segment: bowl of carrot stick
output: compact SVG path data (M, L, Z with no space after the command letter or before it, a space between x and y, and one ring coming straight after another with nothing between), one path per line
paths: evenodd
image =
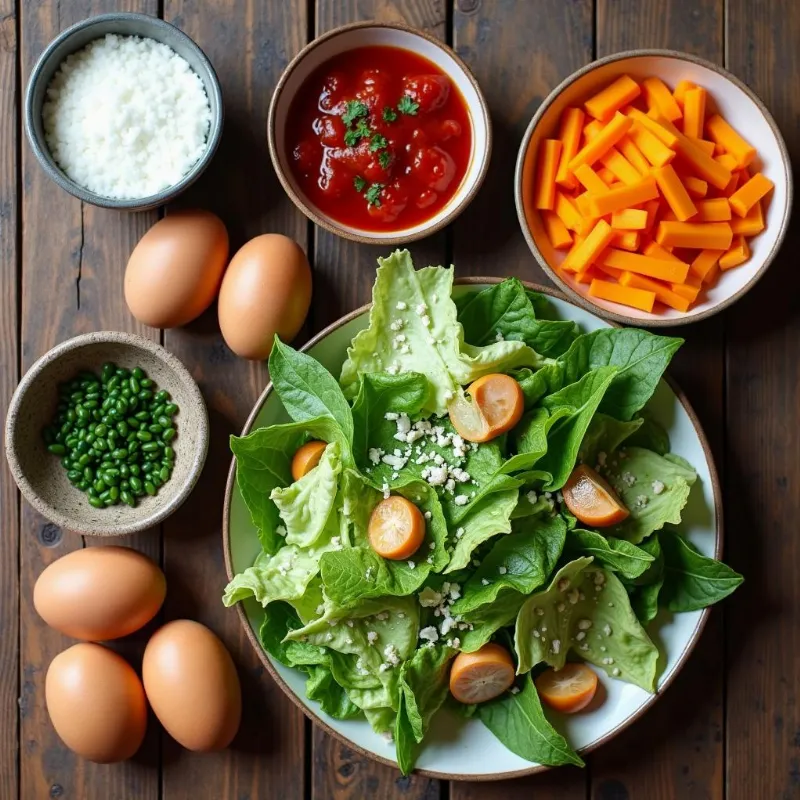
M672 326L697 321L717 313L744 295L765 272L779 249L788 227L793 193L791 169L787 148L776 124L761 100L741 81L718 66L688 54L659 50L641 50L612 55L580 69L555 88L533 116L520 147L515 178L515 198L521 227L532 252L549 276L579 304L612 320L640 326Z

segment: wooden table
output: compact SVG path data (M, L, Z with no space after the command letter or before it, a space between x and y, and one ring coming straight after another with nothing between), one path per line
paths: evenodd
M398 772L365 759L312 726L266 675L233 613L219 603L224 582L220 529L228 434L238 431L267 379L266 366L237 359L223 345L213 312L185 329L158 331L138 325L123 303L122 278L128 254L160 213L121 214L80 204L48 181L19 132L21 96L34 60L61 29L90 15L118 9L160 15L191 35L211 58L222 82L227 118L222 145L209 171L180 202L214 209L227 222L234 248L255 234L278 231L293 237L308 251L315 274L314 302L302 340L368 299L379 249L350 244L311 226L287 199L274 176L266 149L266 114L272 90L285 64L311 37L343 23L372 18L410 23L446 40L471 65L490 102L496 142L488 180L472 205L450 229L411 248L417 264L455 262L458 275L511 275L544 280L520 233L512 201L512 173L520 136L539 103L560 79L595 57L636 47L665 47L688 51L725 65L759 93L778 121L795 161L800 157L800 3L794 0L306 0L0 0L0 417L19 377L46 349L75 334L102 329L134 331L159 341L183 360L200 384L209 408L214 437L204 475L186 506L161 527L126 541L161 561L170 584L163 619L188 616L206 623L221 635L237 659L245 697L243 728L230 750L214 755L189 754L151 724L144 747L131 762L106 767L84 762L63 746L48 722L43 687L47 664L72 642L44 626L30 604L34 581L45 566L73 549L98 543L58 529L20 500L7 469L0 473L0 799L289 800L304 798L424 798L428 800L584 800L728 798L738 800L782 800L800 796L800 581L796 572L800 561L800 321L797 314L797 227L761 285L723 316L680 331L688 340L672 371L696 406L712 441L725 483L727 558L748 580L725 607L716 609L688 665L662 700L640 721L589 758L587 770L567 769L502 784L444 783L419 777L401 778ZM119 644L136 665L145 636Z

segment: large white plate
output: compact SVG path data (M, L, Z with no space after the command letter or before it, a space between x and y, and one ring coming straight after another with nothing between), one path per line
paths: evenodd
M717 476L706 438L692 409L679 390L662 380L648 408L669 433L673 452L687 459L697 469L698 479L684 514L683 533L706 555L719 558L722 545L721 509ZM547 768L529 763L507 749L477 720L466 721L444 710L435 717L416 768L429 776L469 780L490 780L530 774ZM372 731L367 721L341 721L331 718L305 697L305 676L273 660L259 644L258 631L264 616L262 606L251 600L237 606L245 630L268 670L287 694L313 720L360 752L394 766L394 746ZM577 750L584 752L599 746L643 714L657 697L625 682L612 680L600 674L607 698L598 708L586 713L551 719ZM662 654L663 669L658 682L658 694L671 682L690 653L704 625L707 611L673 615L662 613L647 629ZM258 537L235 481L235 467L232 463L227 487L223 526L223 540L228 578L250 566L260 550ZM368 324L368 305L339 320L314 338L304 348L334 374L338 375L352 337ZM290 421L276 394L268 386L245 425L244 434L256 428ZM553 317L574 320L586 332L610 325L587 311L572 304L550 290L529 284L531 288L551 296ZM477 291L497 281L483 278L456 286L454 294Z

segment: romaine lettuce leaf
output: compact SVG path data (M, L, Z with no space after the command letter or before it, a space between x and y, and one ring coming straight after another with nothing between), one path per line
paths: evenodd
M395 737L397 760L402 773L406 775L412 770L418 754L419 748L433 716L447 698L449 690L449 664L457 651L446 647L423 647L417 650L411 658L402 665L399 678L400 703L395 725Z
M285 540L287 544L302 547L309 547L314 545L323 531L334 509L338 486L338 481L342 468L339 443L334 441L326 446L318 465L298 480L285 487L277 487L271 491L270 498L277 507L286 530Z
M630 420L649 400L674 354L683 343L683 339L660 336L635 328L602 328L578 337L559 361L564 366L564 383L572 383L598 367L613 366L618 368L612 385L604 397L600 408L602 412L621 420Z
M484 348L466 344L451 295L453 268L429 267L416 271L408 251L395 251L388 259L380 259L374 287L369 327L357 334L348 350L348 357L343 366L340 381L345 394L353 398L358 390L358 376L367 373L386 372L393 373L418 372L428 376L432 390L426 401L425 410L440 415L446 412L448 403L460 387L490 372L505 372L516 367L541 365L543 359L523 342L499 341Z
M662 602L670 611L679 612L699 610L720 601L732 593L743 581L743 576L726 565L702 554L686 539L675 531L665 528L659 537L664 557L664 582L662 592Z
M345 445L340 426L331 417L321 417L304 421L259 428L245 437L231 437L230 446L237 463L237 482L265 552L274 553L285 544L285 539L276 532L281 522L277 507L270 496L274 489L288 486L292 483L291 466L292 457L298 448L310 439L317 439L327 442L339 442L340 446Z
M507 693L493 701L478 705L475 714L508 749L526 760L550 766L569 764L584 766L584 762L546 719L537 691L530 677L526 676L523 680L521 692Z
M678 524L681 520L681 513L687 502L691 488L696 480L696 472L684 459L672 454L661 456L651 451L636 447L626 447L607 459L606 476L630 512L630 517L607 531L636 545L654 532L663 528L665 524Z
M272 382L287 412L295 421L300 422L327 416L334 420L342 431L345 445L341 451L345 462L349 460L353 437L353 424L351 410L334 377L317 360L286 345L276 336L269 359L269 371Z
M563 667L570 649L585 660L606 671L608 675L637 685L649 692L654 692L658 652L633 613L625 587L613 573L593 565L591 558L581 558L568 563L555 574L548 588L532 595L525 601L517 617L515 633L515 643L518 659L517 673L524 673L543 661L557 670Z
M530 517L516 521L514 525L514 532L500 538L462 587L462 596L453 606L453 613L464 614L493 602L503 588L512 589L526 595L543 585L555 567L564 546L566 527L561 517L549 517L545 519Z

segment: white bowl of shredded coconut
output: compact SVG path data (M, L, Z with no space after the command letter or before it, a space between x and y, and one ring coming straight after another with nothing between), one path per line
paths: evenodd
M67 191L85 201L99 206L139 210L166 203L194 181L208 164L219 141L223 119L220 90L213 68L195 43L176 28L155 18L137 14L106 14L86 20L65 31L47 47L31 74L26 100L26 129L36 156L50 176Z

